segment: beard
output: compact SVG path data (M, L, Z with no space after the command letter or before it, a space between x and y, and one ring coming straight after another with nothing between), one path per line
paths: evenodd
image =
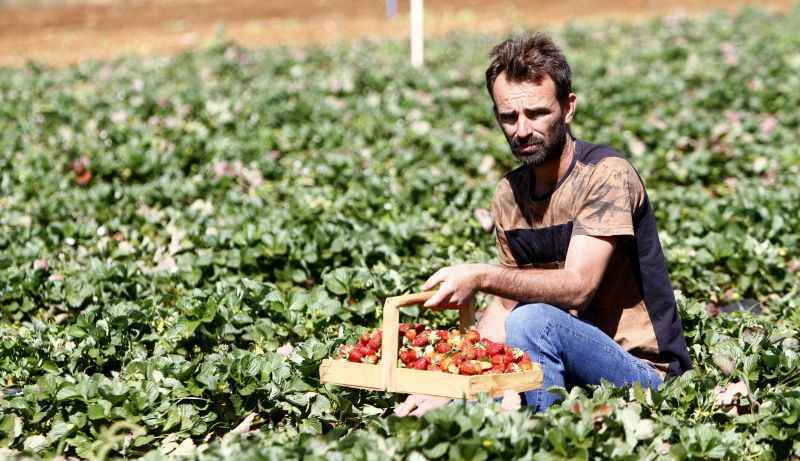
M558 118L551 126L549 131L552 135L547 139L539 138L532 134L524 138L513 137L507 138L513 155L524 164L535 167L541 165L547 160L553 158L557 158L563 150L566 141L567 133L567 125L562 118ZM532 151L525 152L524 149L532 146Z

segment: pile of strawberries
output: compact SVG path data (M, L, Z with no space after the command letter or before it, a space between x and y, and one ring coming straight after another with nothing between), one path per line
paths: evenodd
M432 330L421 324L401 324L399 327L398 366L423 370L439 371L456 374L469 375L531 371L532 365L529 356L522 350L483 338L475 329L463 334L458 330ZM341 345L336 358L362 363L377 364L380 360L382 333L380 329L364 332L356 345Z

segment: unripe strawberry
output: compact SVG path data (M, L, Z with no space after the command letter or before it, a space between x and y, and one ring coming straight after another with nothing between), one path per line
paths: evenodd
M463 347L462 346L462 351L461 353L462 357L466 360L474 360L476 357L475 350L471 345L467 345Z
M416 338L417 334L416 330L410 329L406 331L405 336L409 341L413 341Z
M532 363L529 358L528 360L524 359L519 362L519 366L522 371L531 371L532 369Z
M470 342L474 344L480 341L480 335L477 330L470 330L466 335L466 339L470 341Z
M364 360L366 363L375 364L378 362L377 355L375 354L370 354L366 356L365 355Z

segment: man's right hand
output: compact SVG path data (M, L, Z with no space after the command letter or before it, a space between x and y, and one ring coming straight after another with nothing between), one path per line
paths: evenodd
M395 408L395 415L400 416L422 416L427 412L443 406L453 400L449 398L418 394L413 394L408 396L404 402Z

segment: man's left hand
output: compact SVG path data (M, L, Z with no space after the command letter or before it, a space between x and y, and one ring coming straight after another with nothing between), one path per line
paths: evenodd
M486 264L462 264L441 268L423 284L422 290L429 290L442 283L436 292L423 306L428 307L464 308L472 304L476 293L480 287L485 273L493 266Z

